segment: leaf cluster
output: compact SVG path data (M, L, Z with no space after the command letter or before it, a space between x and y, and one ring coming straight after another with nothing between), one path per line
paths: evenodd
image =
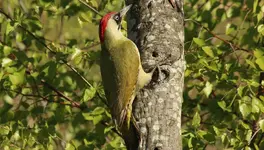
M264 21L263 17L264 11L264 0L258 0L244 1L236 0L187 0L184 6L185 14L185 57L187 64L185 72L185 87L183 107L182 111L183 141L184 149L208 149L212 148L221 149L264 149L264 144L263 138L264 134L263 126L264 98L264 52L263 27Z

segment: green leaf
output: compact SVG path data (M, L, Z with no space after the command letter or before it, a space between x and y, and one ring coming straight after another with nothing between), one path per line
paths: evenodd
M260 34L264 35L264 24L262 24L258 26L257 30Z
M96 89L94 87L90 87L90 88L85 90L84 94L83 101L86 102L90 100L94 97L96 93Z
M255 97L253 97L252 100L252 112L255 113L259 113L260 110L263 114L264 110L264 106L261 100Z
M36 142L36 140L32 135L31 137L31 133L27 141L27 143L29 146L33 146Z
M108 143L115 149L120 149L121 143L121 139L120 138L116 138Z
M263 102L264 100L264 96L259 96L259 97Z
M258 24L263 18L263 13L264 12L260 11L257 16Z
M94 142L89 141L86 139L83 140L85 145L86 146L93 144Z
M194 126L196 128L200 126L200 122L201 120L200 116L198 112L196 112L193 118L192 122L192 126Z
M203 90L203 91L207 97L207 99L210 95L212 91L213 87L213 85L209 82L207 81L204 89Z
M254 0L253 7L253 13L256 13L257 5L258 7L259 0Z
M93 110L92 114L95 115L99 115L105 112L105 108L101 107L97 107Z
M3 79L4 73L3 71L0 71L0 81Z
M208 67L207 65L207 68L214 71L219 72L218 65L217 67L218 64L214 61L212 61Z
M66 148L64 149L69 150L76 150L74 146L70 143L67 143L66 146Z
M57 69L57 65L54 61L50 61L46 63L43 67L42 72L44 72L46 78L50 79L48 80L53 80L55 78Z
M216 134L217 135L221 135L222 134L219 129L215 126L213 126L213 129Z
M1 67L7 67L11 65L12 64L12 60L9 58L3 58L2 61L1 65L3 66Z
M226 32L225 30L226 35L230 35L232 33L237 30L237 29L236 25L228 23L226 26Z
M259 87L260 84L257 82L253 80L250 80L249 85L255 87Z
M85 120L93 120L93 115L92 117L91 113L82 113L82 117L83 116Z
M224 111L231 112L231 110L230 106L226 106L226 102L224 101L220 101L216 103L220 106L218 107L221 107Z
M246 63L251 67L255 69L256 69L256 67L255 63L248 59L246 59Z
M112 129L116 127L113 126L109 126L105 128L104 131L105 134L112 130Z
M214 57L214 54L212 48L208 46L205 46L201 48L203 49L203 50L208 56L213 57Z
M0 134L1 136L8 135L10 130L11 129L7 126L0 126Z
M20 85L23 84L25 76L25 69L23 69L19 72L16 72L13 74L9 76L9 78L12 83L12 84L16 85Z
M259 126L263 133L264 131L264 119L263 119L258 122Z
M89 11L87 12L81 12L79 16L79 21L83 22L87 22L92 23L93 13Z
M193 138L192 137L188 139L188 146L189 148L193 148L192 140Z
M73 60L77 58L82 55L82 51L78 48L74 48L74 51L71 57L71 60Z
M220 101L216 103L224 110L226 109L226 102L224 101Z
M248 124L244 122L241 120L240 119L239 124L246 129L251 129L251 128L250 124Z
M10 22L8 22L6 28L6 34L7 36L10 32L14 31L15 28L12 26Z
M230 69L232 65L232 64L227 63L227 64L224 65L226 71L230 71Z
M4 47L3 51L5 56L7 56L12 52L12 48L8 46L4 46Z
M204 46L205 45L206 45L205 41L202 39L197 38L193 38L193 41L200 47Z
M99 123L103 118L103 116L101 115L96 115L98 116L94 116L93 121L94 126L95 125Z
M261 70L264 70L264 56L261 57L257 59L256 60L256 65L257 63Z
M250 111L252 111L250 106L244 103L242 103L239 105L239 109L244 119L245 118L252 112Z
M250 140L252 136L252 130L247 130L246 133L245 140L248 142L250 142Z
M89 0L88 4L93 7L97 9L98 8L98 4L96 0Z
M238 94L242 99L243 95L243 88L244 90L245 86L239 86L237 89Z
M264 49L255 49L253 52L255 57L257 58L261 58L264 54Z

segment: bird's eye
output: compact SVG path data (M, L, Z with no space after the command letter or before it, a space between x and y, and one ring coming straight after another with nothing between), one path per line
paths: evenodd
M114 16L114 20L117 22L121 21L120 20L120 18L119 14L118 14Z

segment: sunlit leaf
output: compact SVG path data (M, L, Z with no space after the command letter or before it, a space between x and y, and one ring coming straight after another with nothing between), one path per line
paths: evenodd
M202 39L197 38L193 38L193 41L200 47L204 46L205 45L205 41Z
M20 85L23 84L25 77L25 69L22 70L18 72L13 73L15 74L9 75L9 78L12 83L12 84L16 85Z
M213 87L213 86L210 82L206 82L205 89L204 87L203 91L207 97L209 97L212 91Z
M250 67L254 68L255 70L256 68L256 67L255 63L248 59L246 59L246 63L250 65Z
M261 127L262 132L264 132L264 119L263 119L258 122L260 129Z
M244 103L242 103L239 105L239 109L243 117L244 118L245 118L250 114L252 110L251 111L251 106L248 105Z
M264 70L264 56L261 57L257 59L256 60L256 65L257 63L261 70Z
M0 129L0 134L1 136L8 135L10 131L10 128L7 126L2 126L1 124Z
M239 96L242 97L243 97L243 91L245 87L243 86L239 86L237 90Z
M95 125L99 123L101 120L102 122L103 116L101 115L96 115L98 116L94 116L93 119L93 124Z
M203 50L208 56L213 57L214 57L214 54L212 48L208 46L205 46L201 48L203 49Z
M258 26L257 31L263 35L264 35L264 24L262 24Z
M196 128L200 126L201 118L198 112L196 112L192 120L192 126L194 126Z
M86 102L90 100L94 97L96 93L96 89L92 87L88 88L90 89L86 89L84 94L83 101Z

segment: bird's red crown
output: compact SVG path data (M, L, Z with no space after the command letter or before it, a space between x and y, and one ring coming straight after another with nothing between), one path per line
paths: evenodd
M108 21L115 12L111 12L107 14L103 17L102 18L100 21L99 30L99 35L101 43L104 41L104 35Z

